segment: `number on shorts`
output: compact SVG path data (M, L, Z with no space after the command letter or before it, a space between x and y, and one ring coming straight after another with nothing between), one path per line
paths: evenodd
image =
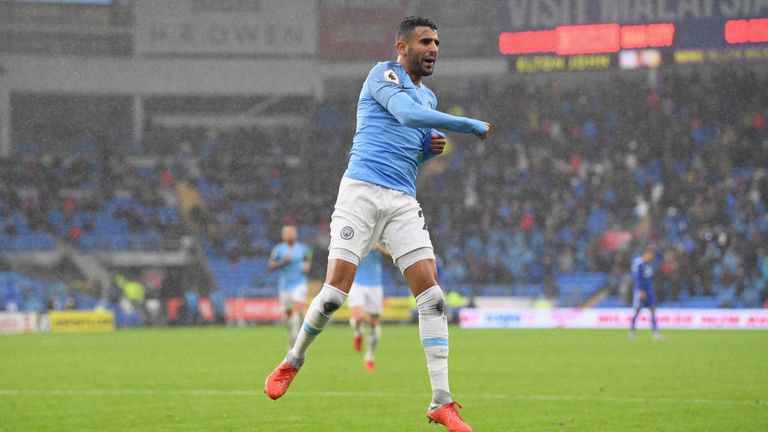
M424 219L423 212L421 209L419 209L418 214L419 218L420 218ZM426 220L423 225L423 230L428 230L426 222Z

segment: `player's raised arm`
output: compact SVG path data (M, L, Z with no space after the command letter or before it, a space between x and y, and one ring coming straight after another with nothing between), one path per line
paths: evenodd
M486 138L490 127L489 123L474 119L447 114L436 110L425 107L416 102L407 92L401 78L393 68L387 70L385 65L381 65L372 69L366 80L367 89L371 96L394 117L400 123L406 126L416 128L427 128L448 130L453 132L472 133L482 139Z
M404 92L399 92L392 95L387 102L386 109L402 124L410 127L419 128L432 128L449 130L455 132L472 133L484 139L489 132L490 124L485 122L469 118L451 115L434 110L426 108L418 104L408 95Z

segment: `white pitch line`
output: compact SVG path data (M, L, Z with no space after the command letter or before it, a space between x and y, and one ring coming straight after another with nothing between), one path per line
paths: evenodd
M538 401L574 401L624 403L641 403L692 404L768 406L768 400L739 400L688 398L659 398L595 396L551 395L486 393L478 394L464 394L466 398L521 400ZM0 396L100 396L105 395L128 396L160 396L164 395L201 396L260 396L264 392L255 390L180 389L176 390L130 389L101 389L55 390L8 389L0 389ZM323 392L313 391L295 391L290 394L291 397L353 397L386 398L421 397L421 395L411 395L392 392L340 391L327 391Z

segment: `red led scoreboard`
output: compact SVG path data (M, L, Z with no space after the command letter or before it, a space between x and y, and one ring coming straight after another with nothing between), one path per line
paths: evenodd
M671 23L663 23L644 25L634 25L622 26L616 23L560 26L552 30L501 33L499 37L499 50L501 54L512 55L539 53L554 53L560 55L595 54L602 53L616 53L623 49L630 49L660 47L669 47L673 45L675 30L675 25Z
M519 72L548 72L552 71L608 69L619 66L623 68L657 67L664 63L678 64L715 62L768 60L768 0L499 0L501 28L510 30L499 33L498 46L500 54L512 56L513 69Z

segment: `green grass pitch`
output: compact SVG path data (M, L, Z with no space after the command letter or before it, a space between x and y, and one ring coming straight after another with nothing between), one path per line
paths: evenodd
M363 370L361 355L351 351L351 331L340 324L326 329L309 351L308 361L285 397L273 402L262 393L264 378L285 354L286 334L282 327L127 330L100 334L41 334L0 336L0 431L442 431L442 427L427 424L424 414L430 395L425 362L416 326L385 326L378 354L378 369L372 373ZM453 397L466 407L460 411L476 431L768 431L768 331L666 331L667 340L653 343L647 330L639 332L637 340L629 341L625 330L463 330L452 327L450 367Z

